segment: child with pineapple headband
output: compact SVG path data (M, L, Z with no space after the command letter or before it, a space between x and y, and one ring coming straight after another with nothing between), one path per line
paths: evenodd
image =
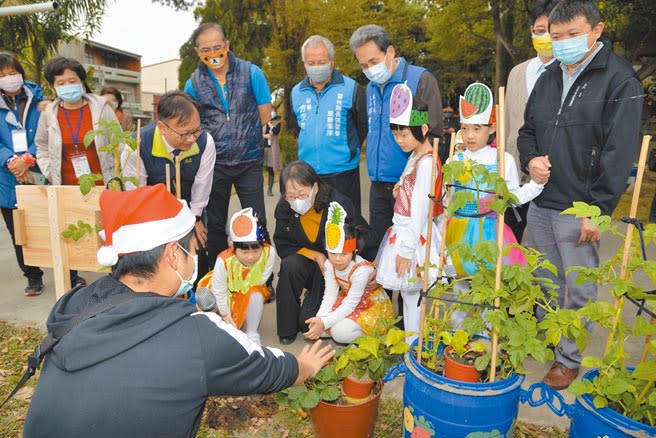
M244 330L250 340L261 345L258 329L262 316L264 304L269 297L270 292L266 284L273 271L276 255L275 249L271 244L265 243L263 229L258 223L253 214L252 208L246 208L234 214L230 221L230 229L231 247L223 251L218 255L214 269L199 282L198 287L206 287L211 281L211 289L215 297L220 314L237 327Z
M403 314L405 330L415 333L406 340L413 341L419 329L419 312L418 303L423 281L417 268L423 266L426 252L426 234L429 223L427 214L432 211L432 218L441 218L441 204L434 204L429 197L433 164L437 166L436 198L441 199L441 162L433 163L431 146L428 140L428 114L426 104L413 97L409 87L404 84L397 84L392 91L390 103L390 126L396 142L404 152L412 152L399 181L392 190L395 198L393 223L383 239L378 254L377 282L387 289L399 290L403 299ZM429 221L433 229L430 253L430 260L432 267L437 265L439 255L438 251L441 234L435 221ZM437 278L437 268L430 268L428 274L430 284Z
M460 107L461 129L464 149L455 154L453 159L459 161L470 160L476 163L485 165L488 171L498 172L498 156L497 149L491 146L496 123L492 91L483 83L473 83L466 88L465 95L460 97ZM471 172L456 182L455 190L471 190L475 197L481 196L460 208L448 222L446 241L447 245L458 242L464 242L471 245L480 240L496 240L496 214L485 208L485 203L493 194L476 191ZM518 172L512 155L505 152L505 180L510 191L518 197L520 205L530 201L540 194L546 181L532 181L520 187ZM458 275L472 275L476 268L474 263L462 260L453 254L451 258ZM518 249L511 249L506 263L524 263L523 255ZM504 246L517 242L510 228L506 225L504 229ZM482 190L493 190L492 187L482 186Z
M321 305L317 315L305 321L309 328L303 335L309 339L317 339L325 332L339 343L351 343L361 335L373 333L379 318L393 319L393 311L391 301L383 289L364 290L374 269L374 265L357 255L358 247L363 247L362 230L345 223L347 212L338 202L330 202L325 229L326 249L328 255L324 268L325 290Z

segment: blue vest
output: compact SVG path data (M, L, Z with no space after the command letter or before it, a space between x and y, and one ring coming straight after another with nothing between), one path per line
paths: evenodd
M298 158L308 163L318 174L322 175L352 170L358 167L360 147L356 127L353 119L349 119L349 112L352 108L354 91L356 84L354 80L334 71L331 80L319 95L307 77L292 89L291 98L292 109L295 114L300 131L298 137Z
M153 150L153 142L155 129L157 125L156 120L141 129L140 157L148 175L147 180L147 185L154 185L160 183L166 184L166 166L170 166L171 186L172 193L175 194L175 164L170 154L165 151L157 151ZM196 143L190 150L181 152L180 156L181 158L180 165L182 185L181 190L182 199L186 200L189 205L191 201L191 190L200 165L201 159L207 143L207 134L204 130L199 137Z
M372 182L386 182L393 183L398 182L407 161L409 154L402 151L394 139L392 132L389 126L389 104L392 90L396 84L406 82L415 96L421 76L425 70L424 68L408 64L402 57L391 79L386 83L381 92L381 86L372 82L369 83L366 89L368 122L367 149L366 153L368 172Z
M192 83L200 108L201 119L203 128L211 134L216 144L216 163L229 166L262 162L264 144L257 103L251 87L250 74L251 63L237 58L230 51L228 55L229 67L226 78L228 108L227 111L216 87L212 74L202 62L197 69L191 74Z

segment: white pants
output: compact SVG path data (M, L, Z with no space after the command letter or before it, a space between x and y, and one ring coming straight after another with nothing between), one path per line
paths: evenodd
M259 326L262 317L264 304L262 295L259 293L251 293L244 323L243 330L251 341L259 345L262 345L258 331Z
M415 289L411 290L405 291L400 291L403 301L403 318L405 331L413 333L406 337L406 342L410 345L418 337L420 325L420 321L419 308L417 304L420 294L420 290Z
M345 318L334 325L330 330L331 335L334 340L339 343L346 344L352 343L354 340L363 335L363 332L359 325L354 321L348 318Z

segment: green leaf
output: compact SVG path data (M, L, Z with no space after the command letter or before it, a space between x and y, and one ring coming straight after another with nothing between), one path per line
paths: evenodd
M633 387L629 383L623 379L619 378L614 378L606 387L606 393L610 395L617 395L628 391Z
M561 214L574 214L578 218L592 218L597 217L601 215L601 210L596 206L588 204L584 202L574 201L573 206L561 212Z
M608 403L606 399L602 396L598 395L594 397L593 402L595 408L599 409L607 407Z
M584 357L581 362L581 366L588 368L597 368L601 367L603 362L601 359L595 357L587 356L589 357Z
M648 322L642 318L636 318L635 322L631 330L632 335L638 337L656 334L656 324L652 324Z
M592 382L585 380L574 380L568 388L568 391L575 395L580 395L587 394L592 392L593 388Z
M335 367L336 370L339 371L346 367L349 361L349 358L347 354L341 354L337 360Z
M321 392L320 398L323 400L328 401L334 401L338 399L341 395L341 391L336 387L334 386L330 386L328 387L323 389Z
M636 379L649 381L656 378L656 361L650 361L643 362L637 365L635 369L631 374L632 377Z
M370 336L365 336L359 338L357 342L360 349L364 350L374 357L379 357L379 347L381 343L380 340Z
M300 395L299 400L300 406L304 409L308 410L312 409L318 405L320 401L320 395L315 391L305 391Z
M476 370L481 371L485 370L489 365L490 359L491 359L489 355L483 355L478 357L477 357L474 364L476 369Z
M405 341L405 331L401 330L396 327L392 327L387 333L385 337L384 343L387 347L395 344L400 343Z

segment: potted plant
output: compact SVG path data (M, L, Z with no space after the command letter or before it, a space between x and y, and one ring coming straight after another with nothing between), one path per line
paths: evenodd
M605 353L600 357L583 357L582 366L593 369L569 386L569 391L578 396L574 406L568 410L572 419L570 430L571 436L582 436L583 432L603 436L656 436L656 341L649 338L656 333L656 325L638 316L632 324L627 323L623 317L625 300L631 300L637 303L646 298L648 307L655 297L646 293L635 277L640 273L647 277L652 284L656 284L656 260L645 260L646 247L656 242L656 224L646 225L643 243L638 245L635 239L628 239L630 246L619 248L616 254L596 268L573 267L569 272L577 273L577 281L610 286L610 292L615 298L615 305L607 302L591 302L577 310L565 310L547 316L545 320L558 336L566 336L575 341L582 352L588 342L588 333L584 327L586 321L597 323L609 332ZM573 207L563 212L581 217L589 217L592 225L621 237L628 238L611 221L610 217L601 215L598 207L575 201ZM647 336L640 358L631 358L626 348L627 339ZM653 310L646 310L653 315ZM636 366L629 367L629 362Z
M555 267L538 252L516 245L510 245L503 250L502 257L520 253L525 262L521 264L502 264L500 271L500 281L497 286L495 267L499 253L496 242L480 241L471 246L459 243L449 245L447 251L449 256L469 263L475 266L472 274L444 283L438 282L428 293L430 308L424 323L423 341L420 352L421 362L412 353L405 356L404 404L410 408L415 422L420 418L439 436L466 436L471 433L495 433L511 437L518 410L523 379L525 374L524 361L529 357L541 362L553 359L553 352L550 348L556 338L551 328L535 316L535 309L539 308L548 313L556 311L545 297L554 296L555 283L535 274L536 270L546 269L553 272ZM484 166L468 161L455 161L443 167L444 181L460 181L467 172L474 174L477 182L474 191L485 192L490 195L484 204L485 208L499 216L515 198L509 191L504 180ZM483 372L482 377L474 382L461 382L443 377L440 372L444 355L441 350L444 343L457 344L461 352L468 352L465 347L476 334L492 337L493 332L497 338L497 349L476 347L475 368ZM467 203L479 198L470 190L459 190L452 197L447 209L447 215L451 215ZM455 325L448 315L457 311L465 317ZM491 379L491 366L493 353L498 358L494 370L497 379ZM451 333L453 329L462 331L457 335Z
M481 372L486 366L481 367L481 358L489 349L484 340L474 338L465 330L459 329L454 332L446 331L442 331L439 335L440 341L445 347L443 355L444 359L444 376L456 380L467 382L479 382L481 379ZM479 366L475 366L478 360Z
M381 378L410 348L404 341L406 333L393 326L394 322L380 319L379 323L381 330L371 335L365 335L357 339L354 344L339 349L331 362L312 378L306 380L305 385L289 388L276 394L276 401L282 405L311 412L316 437L332 437L336 436L353 437L371 436L373 430L383 384ZM369 394L363 397L351 398L343 394L344 380L351 374L361 377L366 377L372 381L372 389Z

